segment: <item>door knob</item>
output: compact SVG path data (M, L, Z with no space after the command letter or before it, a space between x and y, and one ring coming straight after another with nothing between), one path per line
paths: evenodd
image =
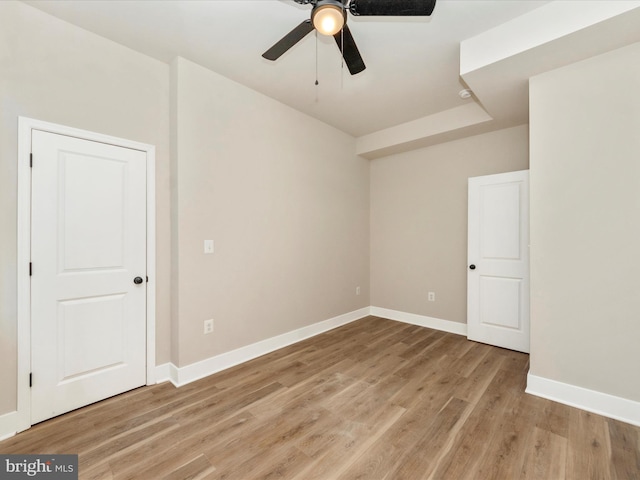
M477 267L473 264L472 263L469 267L470 270L475 270L476 268Z
M143 283L143 279L142 278L138 276L139 277L135 277L133 281L135 285L136 283L137 285Z

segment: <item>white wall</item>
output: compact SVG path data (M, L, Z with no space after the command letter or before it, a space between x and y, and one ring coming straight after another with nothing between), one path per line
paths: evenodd
M630 46L532 78L530 83L531 205L531 375L640 402L640 254L640 95L640 43Z
M172 102L176 108L172 134L174 141L172 164L174 175L173 215L176 241L174 245L174 331L173 340L174 364L184 366L265 339L368 306L369 254L369 161L356 156L354 138L265 96L184 59L178 58L172 64ZM215 319L215 334L203 336L203 321L209 318ZM215 254L203 255L203 239L214 239ZM361 286L361 295L356 297L355 286Z
M169 359L169 132L169 66L54 18L20 2L2 1L0 7L0 311L0 414L16 410L16 278L17 138L18 116L24 116L157 145L157 268L158 272L157 333L157 359L160 364Z
M436 145L371 161L371 293L373 306L466 324L467 246L467 181L469 177L528 169L528 131L525 125ZM436 292L436 302L427 302L428 291Z

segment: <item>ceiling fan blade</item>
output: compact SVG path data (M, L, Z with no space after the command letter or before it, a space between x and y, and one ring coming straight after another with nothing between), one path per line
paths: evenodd
M341 32L336 33L334 37L338 47L342 52L346 64L351 74L354 75L363 71L366 67L358 49L348 26L345 24Z
M437 0L351 0L349 7L350 12L355 16L430 16L434 9Z
M309 18L301 23L291 31L264 53L261 55L266 59L274 61L277 59L312 31L315 29Z

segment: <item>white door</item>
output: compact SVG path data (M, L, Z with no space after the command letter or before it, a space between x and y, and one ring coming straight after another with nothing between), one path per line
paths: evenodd
M529 171L520 171L469 179L468 218L468 339L528 353L529 348Z
M146 384L146 154L140 151L41 131L33 131L32 140L33 166L32 170L31 303L31 423L37 422Z

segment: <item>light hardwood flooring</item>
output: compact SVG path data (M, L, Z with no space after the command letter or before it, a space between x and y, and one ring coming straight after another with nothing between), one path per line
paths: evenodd
M503 479L640 479L640 428L523 393L529 355L467 341L464 337L374 317L369 317L177 389L168 383L141 388L37 425L0 444L0 453L79 453L80 479L293 479L298 480Z

